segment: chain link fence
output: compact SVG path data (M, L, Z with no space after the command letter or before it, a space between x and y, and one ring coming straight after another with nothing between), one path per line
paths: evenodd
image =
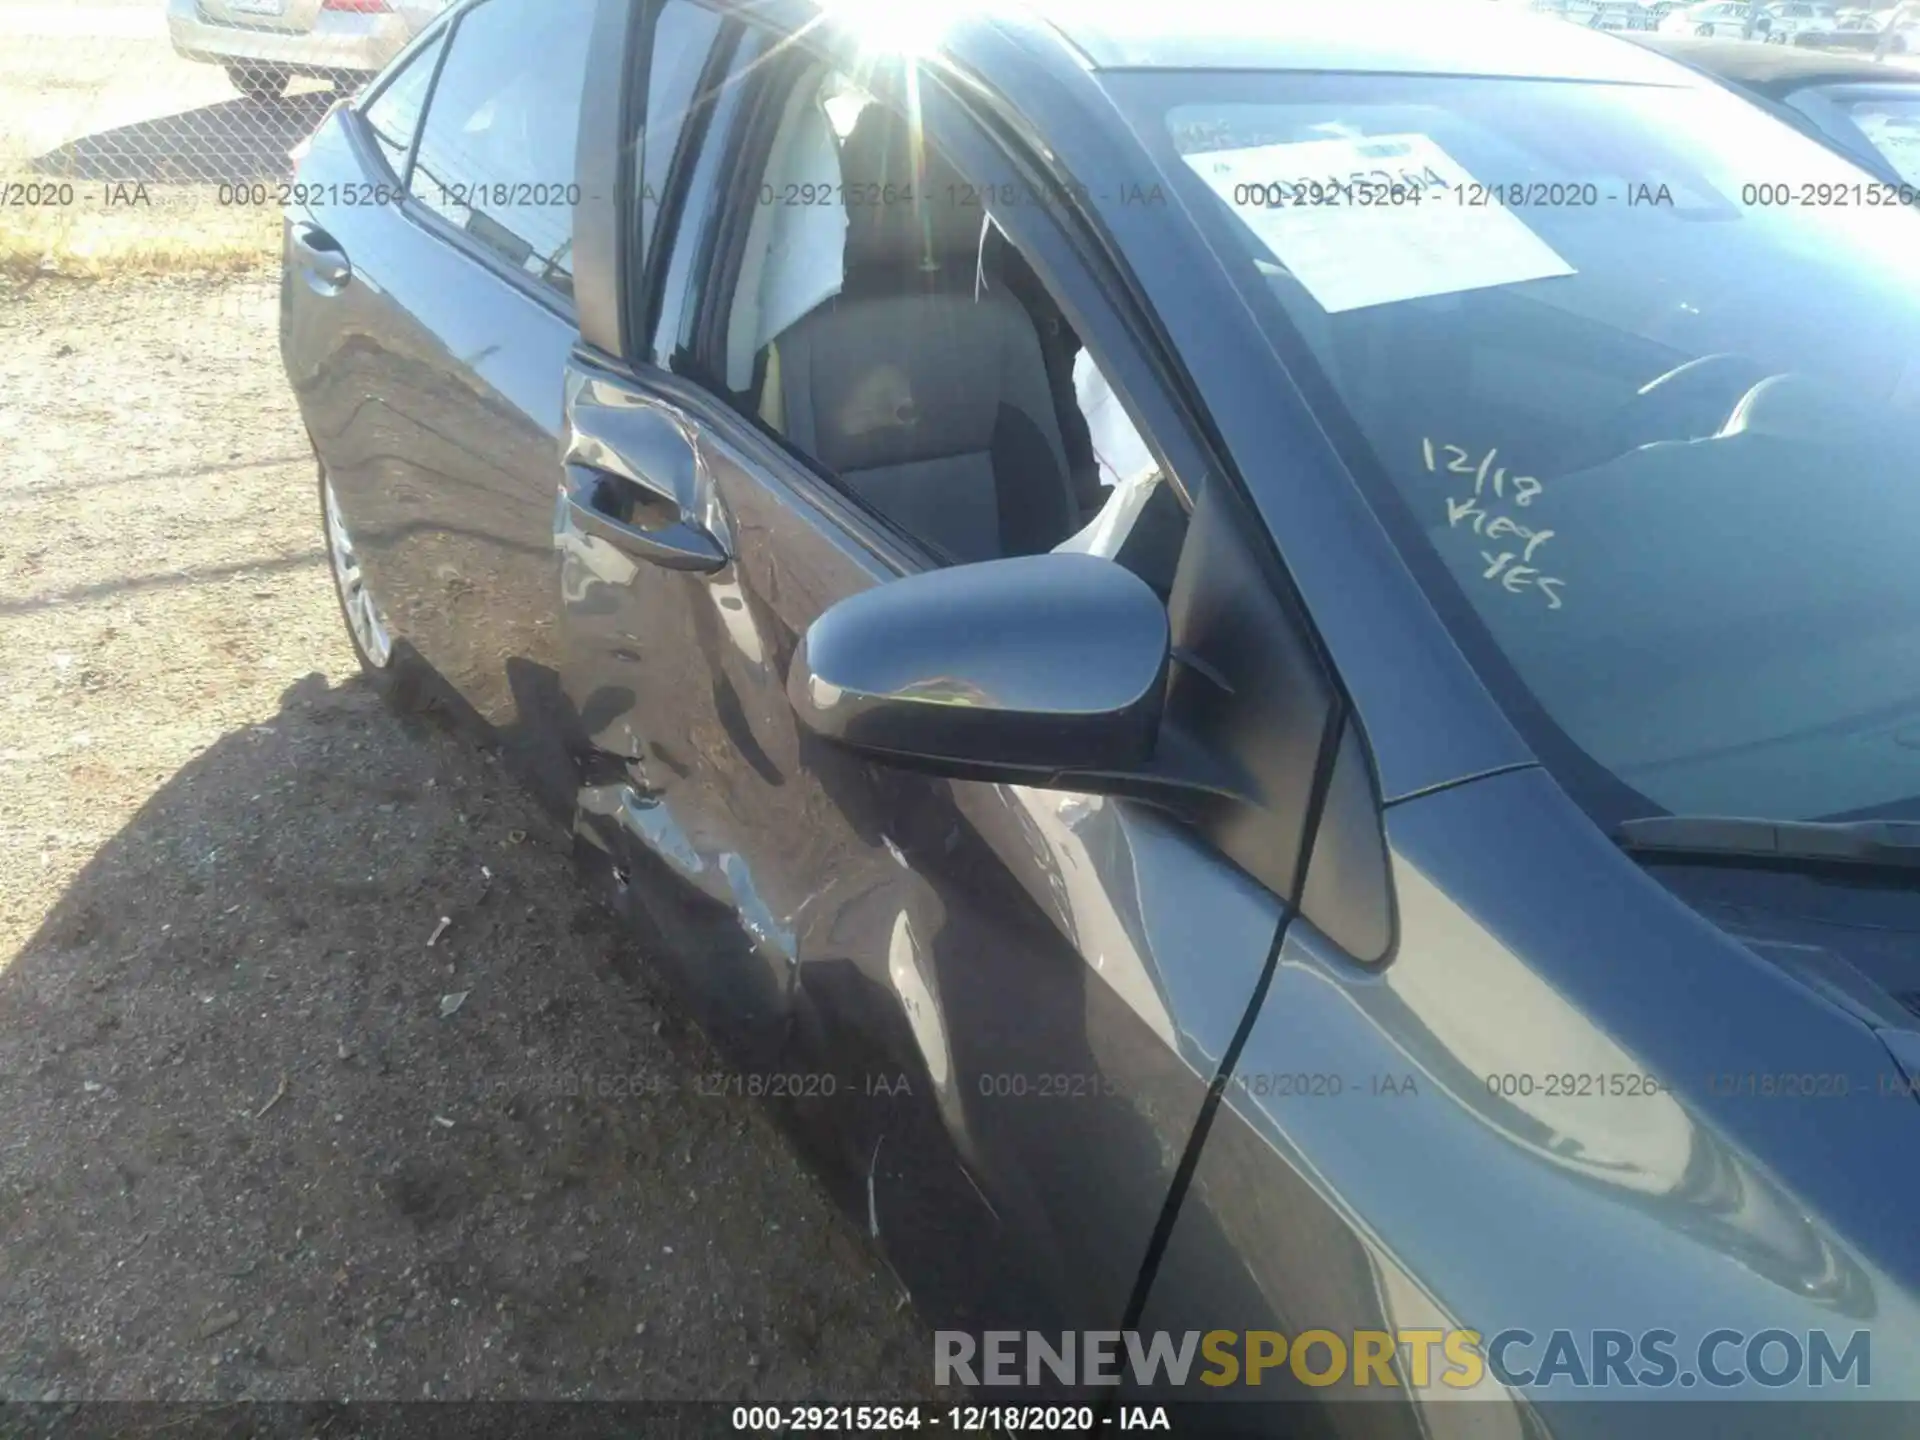
M277 258L281 183L290 175L289 153L340 95L359 87L441 9L447 0L0 0L0 279L20 280L38 274L233 272L269 266Z

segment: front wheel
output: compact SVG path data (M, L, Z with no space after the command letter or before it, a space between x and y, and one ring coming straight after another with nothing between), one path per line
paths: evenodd
M280 98L284 95L289 77L286 72L270 66L241 62L227 64L225 68L230 81L241 94L254 102L264 104Z
M1711 38L1715 35L1715 27L1710 23L1705 23L1697 26L1695 32L1696 37Z

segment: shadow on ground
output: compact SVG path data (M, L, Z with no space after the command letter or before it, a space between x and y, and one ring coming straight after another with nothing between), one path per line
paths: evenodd
M717 1065L574 880L564 832L487 753L428 719L398 720L359 679L332 688L316 673L288 687L273 718L228 734L171 778L82 870L0 982L0 1398L900 1398L920 1393L930 1348L898 1291L748 1102L700 1079Z
M32 163L37 172L82 181L141 183L246 183L283 180L291 174L290 150L316 127L337 96L326 90L301 93L266 102L235 99L87 135L44 153Z

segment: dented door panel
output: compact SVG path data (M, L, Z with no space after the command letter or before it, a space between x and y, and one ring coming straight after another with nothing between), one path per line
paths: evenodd
M569 649L567 684L592 747L579 827L614 895L741 1071L741 1087L775 1104L845 1205L866 1221L910 1294L975 1323L1117 1326L1204 1097L1278 930L1280 904L1173 824L1128 801L940 780L871 764L803 733L786 699L786 670L803 631L830 604L900 573L889 543L714 409L663 378L571 387L569 458L636 481L653 527L691 526L725 546L727 563L709 574L661 568L582 533L562 504L557 523Z

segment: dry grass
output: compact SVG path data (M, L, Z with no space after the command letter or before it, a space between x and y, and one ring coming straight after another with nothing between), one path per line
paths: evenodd
M81 187L96 192L87 204L0 208L0 276L16 281L37 278L103 279L140 276L234 275L270 269L279 262L279 215L275 208L218 206L212 186L149 186L147 204L98 205L98 182L81 182Z

